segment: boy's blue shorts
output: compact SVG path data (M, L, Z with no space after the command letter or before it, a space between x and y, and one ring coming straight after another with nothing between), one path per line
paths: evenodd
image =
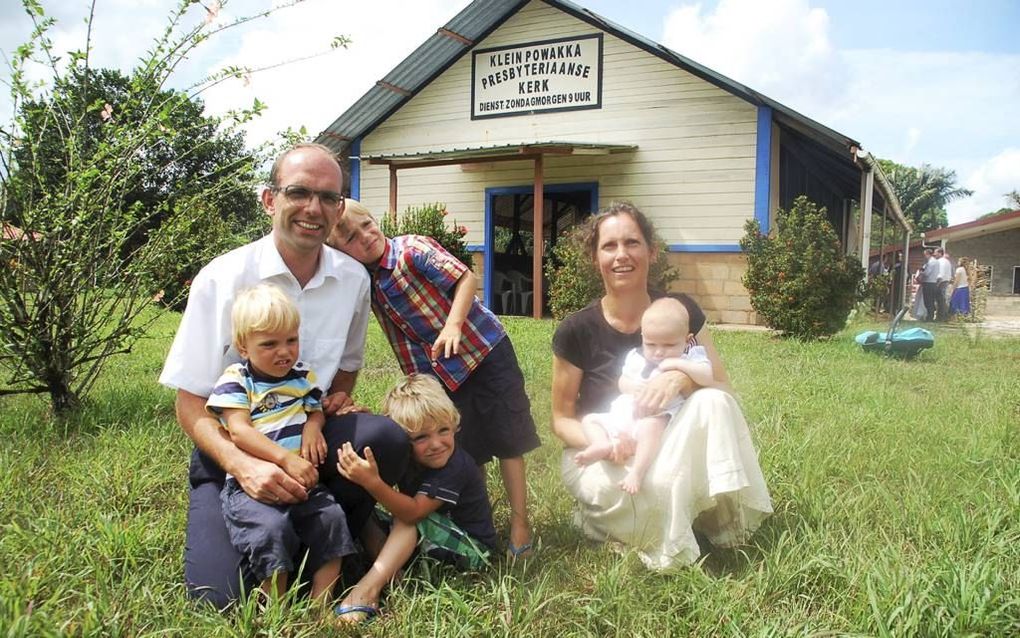
M225 482L221 495L222 508L231 544L247 561L257 581L264 581L278 571L293 573L300 558L297 554L302 545L309 550L309 565L320 565L328 561L355 553L356 549L349 531L345 513L325 486L318 485L309 492L307 501L290 505L273 505L260 502L247 495L232 477Z

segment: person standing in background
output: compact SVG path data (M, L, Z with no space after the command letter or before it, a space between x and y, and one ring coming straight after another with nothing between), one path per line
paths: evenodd
M938 263L934 256L932 249L924 249L924 264L922 268L919 272L919 276L922 296L925 310L925 321L934 321L936 316L938 288L937 284L938 272Z
M952 286L954 275L954 271L952 263L946 254L944 248L940 247L935 250L934 254L937 264L937 273L936 277L937 293L936 301L937 305L937 313L936 320L942 322L947 321L949 317L949 295L952 291Z

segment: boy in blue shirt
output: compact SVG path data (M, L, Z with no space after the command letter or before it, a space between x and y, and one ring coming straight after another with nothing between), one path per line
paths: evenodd
M370 570L350 591L335 612L343 621L354 622L370 619L378 614L378 603L382 588L392 580L418 547L422 553L466 570L477 570L489 564L489 557L496 547L496 535L484 478L471 456L454 444L460 415L438 380L430 375L411 374L397 383L384 398L382 412L405 429L411 439L413 467L395 490L381 479L371 449L365 447L365 458L361 458L348 443L339 452L338 471L347 479L361 486L393 515L393 524Z

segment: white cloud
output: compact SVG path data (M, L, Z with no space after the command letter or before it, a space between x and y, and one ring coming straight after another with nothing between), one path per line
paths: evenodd
M755 0L721 0L713 13L703 13L701 4L681 6L668 15L664 25L663 44L677 52L756 90L807 112L838 110L842 91L842 61L836 53L830 40L829 16L825 10L810 7L806 0L778 0L766 3Z
M209 113L221 114L233 108L249 107L256 97L268 105L266 113L246 127L251 143L272 138L283 129L305 125L312 136L327 127L342 112L466 5L470 0L388 0L384 2L349 3L332 0L310 0L210 38L181 65L172 84L179 88L228 65L255 67L270 65L328 51L334 36L347 35L353 40L348 49L339 49L324 55L253 75L248 86L239 80L230 80L201 94ZM115 0L100 4L94 23L94 65L130 70L165 26L168 4L159 0ZM84 41L83 14L58 3L59 23L50 33L58 52L81 47ZM31 26L19 14L5 9L3 15L14 14L0 28L5 43L1 48L8 51L27 38ZM268 10L277 3L269 0L236 0L221 11L215 23ZM189 24L203 20L206 11L196 4L186 15ZM0 114L10 110L4 96L0 96Z
M913 151L921 139L922 137L922 130L917 127L909 127L906 132L906 137L902 151L900 155L905 156L909 156Z
M326 51L335 36L346 35L353 40L347 49L339 49L323 56L255 74L248 87L236 80L227 82L204 95L209 112L220 113L239 106L249 106L256 97L268 104L266 114L248 127L249 138L255 141L269 139L288 127L296 129L304 124L312 136L322 130L467 4L467 0L392 0L385 3L363 3L311 2L275 15L272 22L247 31L235 49L217 58L209 65L208 72L230 65L261 66Z
M1008 204L1004 195L1014 190L1020 190L1020 147L1012 147L1004 150L982 164L967 176L963 183L965 187L974 191L975 195L958 203L950 208L950 224L960 223L1007 206Z
M1007 186L986 176L994 168L1016 161L1004 146L1020 138L1020 55L926 51L839 49L831 39L829 17L823 9L812 8L807 0L778 0L766 3L753 0L722 0L713 11L705 13L700 5L687 5L673 11L665 21L663 41L667 46L784 104L856 140L876 155L910 165L930 164L956 171L960 184L976 191L973 197L949 204L950 223L960 223L1001 206L1002 194L1020 185Z

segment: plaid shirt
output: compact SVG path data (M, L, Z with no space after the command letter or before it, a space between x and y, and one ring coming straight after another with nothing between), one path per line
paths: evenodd
M431 348L449 317L455 284L469 268L451 255L435 240L426 236L407 235L389 239L373 277L372 308L384 331L404 373L430 373L438 377L450 391L455 391L498 343L506 336L505 330L493 313L474 298L463 327L459 354L432 362Z

